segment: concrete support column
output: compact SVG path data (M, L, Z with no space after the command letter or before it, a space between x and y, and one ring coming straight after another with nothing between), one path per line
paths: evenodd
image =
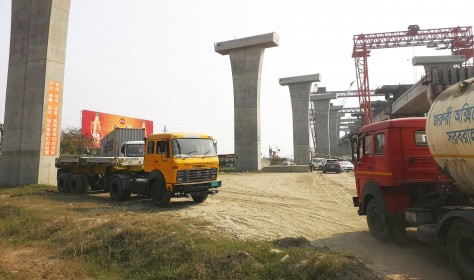
M331 94L315 94L310 96L310 101L313 102L313 106L315 111L316 135L316 146L315 151L317 156L324 156L330 154L329 117L330 99L337 99L336 92Z
M55 159L59 154L59 150L61 127L61 113L67 32L70 4L70 0L45 0L41 1L21 0L14 0L12 6L10 53L9 62L4 125L4 139L0 164L0 186L13 186L29 184L56 184L56 176Z
M298 165L304 165L308 164L310 157L309 130L309 118L308 114L309 110L309 99L312 83L321 81L318 73L312 75L298 76L286 78L281 78L279 82L281 86L288 85L289 87L292 106L293 128L294 163Z
M215 51L223 55L229 55L230 57L232 71L234 92L234 136L235 168L238 170L261 170L261 164L260 109L260 85L261 71L263 60L263 56L265 48L278 46L279 38L276 32L228 41L215 43Z
M338 154L339 132L339 118L340 120L339 110L343 110L343 106L335 106L331 105L329 109L329 124L330 146L330 155L334 155Z

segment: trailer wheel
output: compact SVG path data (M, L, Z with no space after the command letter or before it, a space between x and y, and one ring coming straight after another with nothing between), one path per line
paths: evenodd
M170 195L167 191L165 185L162 181L156 180L157 181L153 182L151 192L151 196L152 200L156 206L161 207L165 207L169 206L170 200Z
M449 256L452 263L456 268L458 272L463 279L474 279L474 226L468 222L460 220L453 223L449 230L447 240L447 244Z
M208 194L203 194L205 195L191 195L191 196L193 200L194 201L198 203L202 203L203 202L208 198Z
M373 236L377 239L383 242L386 242L390 240L390 228L387 226L386 219L382 206L374 199L369 201L367 208L367 223L370 231Z
M130 196L130 191L127 189L123 189L123 187L122 180L118 177L114 177L109 184L109 190L112 200L116 201L120 201L127 200Z
M87 192L87 189L86 189L83 175L78 173L73 173L75 174L72 174L70 179L69 182L69 189L71 193L78 194L83 194Z
M68 193L70 192L69 187L69 182L71 175L72 174L66 173L62 173L58 175L57 185L58 189L58 192L63 193Z

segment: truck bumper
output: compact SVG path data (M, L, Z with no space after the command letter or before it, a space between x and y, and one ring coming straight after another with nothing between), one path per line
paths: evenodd
M179 197L184 197L189 195L200 194L214 194L218 193L218 188L221 187L222 183L219 179L215 181L197 182L189 183L185 183L175 184L173 187L173 192L174 196Z

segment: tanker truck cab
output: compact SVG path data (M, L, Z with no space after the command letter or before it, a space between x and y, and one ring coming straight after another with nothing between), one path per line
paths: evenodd
M405 210L414 203L409 193L417 193L416 189L431 186L439 180L441 174L427 146L425 130L426 118L405 118L389 120L362 127L359 134L354 138L356 150L355 174L357 197L353 198L354 207L358 207L358 215L367 215L367 223L373 236L383 241L393 240L402 241L405 237L406 232L405 225Z
M150 135L146 140L146 149L144 161L144 172L150 176L149 184L150 192L152 198L158 206L161 206L160 197L162 195L174 197L190 197L197 202L202 202L207 199L208 195L217 193L222 181L217 181L218 167L217 146L215 140L211 137L206 135L177 133L165 133L161 134ZM164 185L165 189L157 190L157 182Z

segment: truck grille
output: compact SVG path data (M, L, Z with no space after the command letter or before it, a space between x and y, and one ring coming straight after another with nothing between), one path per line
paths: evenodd
M213 180L217 178L217 169L215 168L210 168L212 169L207 169L187 170L182 170L178 173L178 177L182 177L182 182L187 182L202 181Z

